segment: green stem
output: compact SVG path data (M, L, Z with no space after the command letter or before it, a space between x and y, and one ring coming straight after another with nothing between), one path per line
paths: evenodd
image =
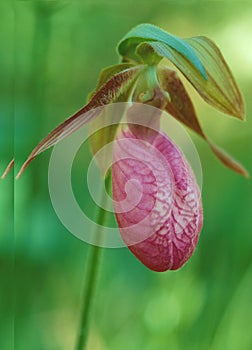
M77 336L76 350L83 350L86 348L91 314L95 293L95 289L97 284L97 280L99 268L101 260L101 255L103 248L99 246L94 245L90 245L89 252L87 267L85 278L84 288L83 293L83 303L79 328L79 332ZM98 225L94 234L95 241L96 241L98 245L101 240L101 226L105 225L107 211L100 207L98 211L97 220ZM103 192L102 205L105 208L106 200L107 196ZM106 181L110 181L110 177L108 177Z

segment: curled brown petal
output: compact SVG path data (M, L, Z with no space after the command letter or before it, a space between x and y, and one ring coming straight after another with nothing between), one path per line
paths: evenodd
M99 112L95 108L101 107L112 102L119 96L124 92L125 88L129 86L136 78L141 70L142 66L136 66L136 67L127 69L115 75L110 79L95 93L87 104L62 123L52 131L36 146L27 159L21 168L16 177L18 179L26 168L30 163L36 156L65 138L74 132L94 118Z
M13 168L14 164L14 158L13 158L8 165L5 170L1 177L1 179L3 179L8 175L9 171Z
M176 72L168 68L160 67L158 76L161 86L169 95L167 99L166 111L178 120L195 132L205 140L209 145L214 153L221 162L226 166L232 170L246 177L249 177L249 175L245 168L238 162L233 158L229 156L226 152L217 146L206 136L201 127L194 109L192 102Z

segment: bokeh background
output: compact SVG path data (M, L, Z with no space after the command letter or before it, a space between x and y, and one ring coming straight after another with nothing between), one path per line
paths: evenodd
M0 171L7 165L14 147L17 161L15 172L35 145L54 127L86 102L87 94L94 88L101 68L118 62L115 46L122 36L133 26L143 22L150 22L182 37L206 35L218 43L236 78L246 100L247 122L242 123L212 109L188 86L201 122L208 135L242 162L252 174L252 26L252 1L140 1L88 1L16 1L14 6L0 3L0 23L1 117L0 140L1 152ZM192 135L200 155L203 169L203 199L205 220L198 248L190 261L180 271L161 273L151 272L138 262L127 249L105 249L103 256L90 331L89 350L177 350L184 349L225 350L252 350L252 183L223 167L213 155L207 145L196 136ZM1 231L0 258L0 318L0 348L23 350L68 350L73 349L79 320L83 274L86 264L88 245L74 237L62 226L51 205L47 184L47 173L50 151L35 160L15 186L15 237L11 218L13 198L11 174L0 186ZM85 172L91 158L88 147L84 145L74 165L73 187L80 203L92 217L96 207L88 200ZM14 145L10 132L13 126L15 120L15 140ZM14 310L15 314L15 343L13 329Z

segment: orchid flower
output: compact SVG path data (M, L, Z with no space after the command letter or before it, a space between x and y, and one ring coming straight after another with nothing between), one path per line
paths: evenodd
M112 168L112 177L113 195L116 219L124 241L135 256L146 266L152 270L157 271L175 270L182 266L192 254L197 244L203 220L200 191L190 166L180 150L165 133L149 130L144 130L145 136L143 141L142 129L134 126L124 128L117 136L114 148L114 160Z
M113 156L114 162L111 168L112 176L112 191L116 218L122 238L131 251L145 266L155 271L163 271L180 268L191 256L197 244L203 221L202 206L200 192L193 171L179 147L163 132L152 128L153 121L159 123L161 114L150 119L150 127L135 124L135 118L145 118L134 109L134 113L127 112L127 123L122 126L119 118L118 123L94 133L90 139L91 150L94 154L107 143L114 141ZM161 111L165 111L187 127L195 132L208 143L212 151L225 166L246 177L248 173L240 164L210 140L203 131L190 98L176 70L161 64L164 57L177 68L192 85L204 100L218 110L244 121L244 103L234 78L218 47L208 38L201 36L183 39L173 35L151 24L141 24L134 28L120 41L117 49L120 56L121 62L102 71L95 91L90 95L88 103L48 134L34 149L18 173L17 178L35 157L89 122L91 129L103 116L97 116L96 108L116 102L134 102L149 105ZM131 191L126 191L127 182L131 182ZM141 194L136 206L132 208L135 201L139 193Z

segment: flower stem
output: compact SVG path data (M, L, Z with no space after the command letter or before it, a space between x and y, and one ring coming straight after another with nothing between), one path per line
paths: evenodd
M85 277L84 287L83 294L83 303L82 307L80 323L79 328L75 350L82 350L86 349L90 321L92 308L95 294L95 289L97 284L97 280L99 268L101 260L101 255L103 248L100 246L98 246L101 241L101 226L105 225L107 211L100 207L99 207L98 211L97 220L97 224L96 229L94 233L94 238L97 245L90 245L86 272ZM102 202L102 206L105 207L106 202L107 198L107 194L103 190ZM110 176L107 177L106 183L110 183Z

